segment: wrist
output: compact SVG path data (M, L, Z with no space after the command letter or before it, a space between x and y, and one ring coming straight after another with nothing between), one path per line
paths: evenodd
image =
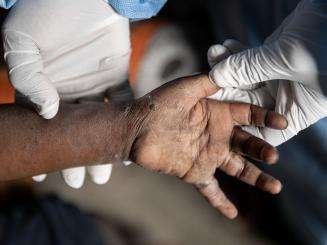
M117 127L121 129L122 145L121 154L116 156L116 160L123 161L127 161L131 160L131 152L134 144L139 136L146 130L150 115L152 110L151 103L151 96L146 96L127 104L123 104L125 105L120 106L120 114L119 119L117 123Z

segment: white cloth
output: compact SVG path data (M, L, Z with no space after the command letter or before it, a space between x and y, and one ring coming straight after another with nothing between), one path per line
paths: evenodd
M322 93L311 88L302 83L283 80L273 80L262 83L258 86L238 88L223 88L210 98L225 101L235 101L254 104L274 110L279 113L286 116L288 123L287 129L281 131L272 129L255 127L244 127L244 129L250 133L267 141L275 146L280 145L294 136L299 132L327 115L327 99ZM245 49L244 45L232 40L228 40L222 45L216 45L210 48L208 52L208 59L211 66L231 55L239 52Z
M10 11L2 27L2 35L4 43L5 60L9 69L10 81L17 90L35 104L40 115L47 119L51 119L56 115L59 105L59 98L68 101L87 96L97 95L104 92L107 88L127 80L130 53L129 26L129 20L119 15L103 0L19 0ZM81 187L84 181L85 171L83 167L63 171L63 176L67 184L76 188ZM111 173L112 165L88 167L92 180L100 185L108 181ZM44 175L34 178L38 180L44 179Z

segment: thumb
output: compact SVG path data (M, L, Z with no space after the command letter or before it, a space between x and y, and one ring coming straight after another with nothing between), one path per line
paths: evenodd
M192 98L192 102L195 98L197 102L199 99L205 98L214 94L219 90L219 87L212 81L208 75L199 73L194 75L189 76L180 78L176 80L166 84L165 87L173 87L171 88L175 90L175 94L176 92L178 93L178 97L174 96L180 101L181 98L185 99L188 98Z
M212 81L208 75L202 74L201 75L197 75L192 77L189 77L190 80L185 80L182 82L187 83L189 83L184 85L188 86L189 85L191 90L193 90L194 95L196 95L199 99L204 98L205 98L214 94L218 91L219 87Z
M286 79L290 80L288 74L285 73L285 60L281 55L281 49L278 42L274 42L272 43L268 43L256 48L248 49L242 52L230 56L226 59L214 66L210 73L211 80L221 87L235 87L248 86L265 81L277 79Z

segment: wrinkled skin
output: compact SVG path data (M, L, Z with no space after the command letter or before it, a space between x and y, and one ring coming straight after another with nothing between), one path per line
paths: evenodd
M147 106L147 114L131 152L132 159L147 169L172 175L194 185L211 204L229 218L237 217L237 209L227 198L219 186L214 174L217 169L270 193L275 194L281 192L281 183L269 175L264 173L243 157L245 156L271 164L275 163L279 157L276 149L267 143L245 132L237 126L246 125L254 125L262 127L271 127L279 130L288 126L285 118L271 111L248 104L232 103L224 103L205 98L217 92L218 87L212 83L206 75L200 75L174 81L163 86L141 99Z

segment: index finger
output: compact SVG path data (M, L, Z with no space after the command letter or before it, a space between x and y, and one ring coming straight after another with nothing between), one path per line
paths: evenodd
M275 129L286 129L288 125L287 119L282 115L275 112L255 105L242 103L230 103L230 111L235 124L244 126L249 125L257 126L262 127L269 127Z

